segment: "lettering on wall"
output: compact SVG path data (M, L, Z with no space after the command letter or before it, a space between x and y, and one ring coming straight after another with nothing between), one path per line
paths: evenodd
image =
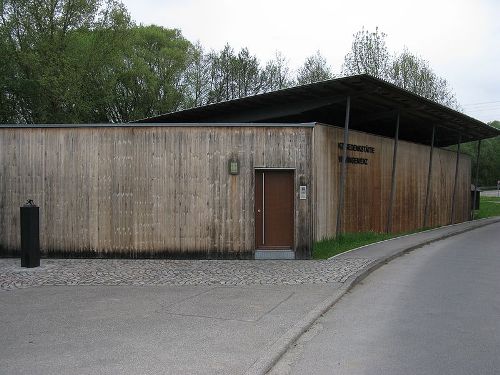
M376 148L366 145L347 144L347 151L354 151L363 153L374 154ZM355 164L368 165L369 158L346 156L346 163ZM343 142L338 142L338 148L343 151L344 144ZM342 163L342 155L338 157L339 163Z

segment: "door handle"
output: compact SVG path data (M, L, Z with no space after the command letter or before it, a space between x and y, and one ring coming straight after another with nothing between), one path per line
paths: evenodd
M262 211L259 209L256 211L259 213Z

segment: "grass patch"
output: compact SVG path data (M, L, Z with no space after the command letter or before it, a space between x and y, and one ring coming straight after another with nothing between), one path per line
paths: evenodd
M478 219L496 216L500 216L500 197L489 197L483 196L485 197L480 197L480 203L479 205L480 209L476 213L475 219Z
M313 259L326 259L330 257L344 252L361 246L380 241L400 236L407 233L389 233L391 234L372 232L362 232L358 233L345 233L340 235L336 238L326 239L315 243L313 247Z
M393 233L389 234L385 233L370 232L350 233L345 233L336 238L325 239L315 243L313 247L313 259L325 259L358 247L408 234L420 232L431 228L422 228L416 231L401 233ZM480 209L476 213L475 219L479 219L496 216L500 216L500 197L480 197Z

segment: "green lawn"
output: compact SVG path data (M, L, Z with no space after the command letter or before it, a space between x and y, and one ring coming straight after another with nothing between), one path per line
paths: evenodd
M396 237L402 235L394 233L390 234L385 233L367 232L363 232L359 233L345 233L336 238L323 240L315 243L313 249L313 259L326 259L337 254L365 245L376 242Z
M330 257L358 247L410 233L396 233L392 234L371 232L362 232L360 233L347 233L343 234L337 238L327 239L315 243L313 249L313 259L326 259ZM480 197L480 209L476 215L476 219L485 218L495 216L500 216L500 197ZM422 231L423 229L414 232Z
M480 197L480 208L476 215L476 219L485 218L495 216L500 216L500 197Z

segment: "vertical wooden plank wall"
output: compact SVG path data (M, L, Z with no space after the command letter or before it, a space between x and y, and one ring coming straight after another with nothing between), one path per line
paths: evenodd
M343 231L349 232L370 231L384 232L387 219L388 203L390 196L393 144L393 139L376 136L361 132L351 131L349 137L349 144L364 145L376 148L374 154L348 150L348 156L368 159L368 165L354 164L347 163L348 169L345 196ZM314 154L313 158L315 182L314 190L316 197L314 209L314 236L316 240L335 236L340 165L338 158L341 154L338 143L343 141L343 129L331 126L317 125L314 129ZM429 158L429 146L422 145L403 141L399 141L397 164L395 200L393 210L393 232L400 232L422 228L425 205L425 196ZM432 227L449 224L455 167L455 152L435 148L432 170L429 225ZM468 210L470 195L470 158L462 154L460 159L455 218L457 223L468 220L469 214Z
M311 213L311 200L298 201L299 178L311 181L311 128L293 127L145 127L56 128L0 128L0 255L15 254L20 248L19 227L19 206L28 198L34 199L41 209L41 247L45 254L65 256L150 257L251 257L254 249L254 211L253 196L255 167L294 168L296 182L295 242L299 257L307 256L312 242ZM240 174L232 177L228 172L228 159L236 155L240 161Z

